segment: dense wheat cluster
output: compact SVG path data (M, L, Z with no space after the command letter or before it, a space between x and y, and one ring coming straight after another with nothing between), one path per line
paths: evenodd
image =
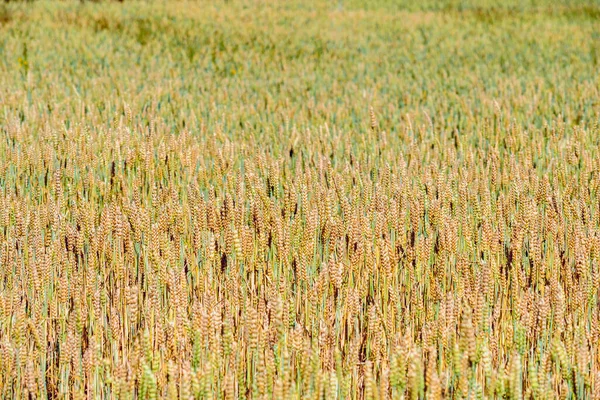
M407 2L267 2L234 0L227 3L13 4L0 8L0 390L1 398L282 399L600 398L600 145L599 7L576 1L554 9L552 3L426 2L421 10Z

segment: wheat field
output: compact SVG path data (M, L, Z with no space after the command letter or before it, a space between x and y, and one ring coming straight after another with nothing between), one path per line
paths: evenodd
M227 1L90 3L42 2L0 4L0 397L20 399L484 399L600 399L600 6L594 2L455 0L288 1L232 0Z

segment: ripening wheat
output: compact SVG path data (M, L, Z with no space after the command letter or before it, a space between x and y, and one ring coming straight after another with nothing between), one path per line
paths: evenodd
M600 99L598 7L579 0L558 9L548 0L526 5L465 2L461 8L429 0L418 10L406 2L375 1L368 8L357 1L262 3L251 0L235 0L216 4L10 4L0 8L0 360L0 398L416 399L469 398L600 399Z

